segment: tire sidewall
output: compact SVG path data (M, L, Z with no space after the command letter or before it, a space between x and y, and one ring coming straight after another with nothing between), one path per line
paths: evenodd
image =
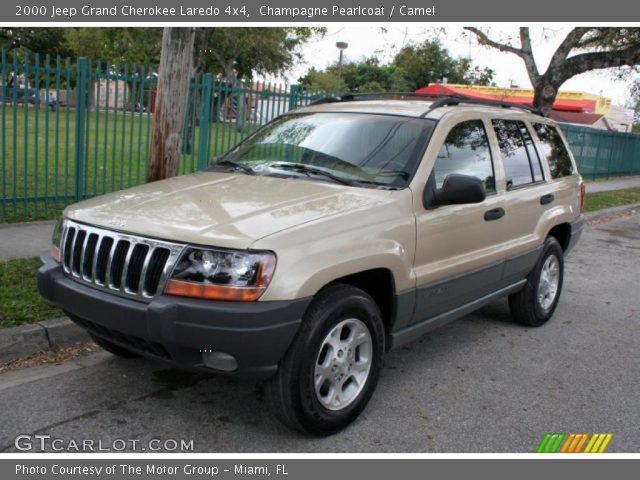
M364 295L351 295L341 298L327 308L317 310L307 320L312 326L301 340L298 350L299 369L296 375L301 423L305 429L314 433L326 434L335 432L347 426L362 412L372 395L379 377L384 349L384 332L380 310L371 298ZM316 395L314 382L315 374L315 367L322 343L331 330L339 323L347 318L355 318L363 322L369 330L372 342L372 364L365 385L354 401L344 408L336 411L330 410L322 405Z
M531 279L532 285L532 292L533 296L532 300L535 316L541 323L546 322L554 313L559 301L562 291L564 276L564 264L563 251L557 240L553 237L549 237L544 244L543 252L538 262L534 271L535 276ZM557 258L559 265L559 273L558 286L556 294L552 304L549 309L545 310L540 304L538 299L539 281L543 265L552 254Z

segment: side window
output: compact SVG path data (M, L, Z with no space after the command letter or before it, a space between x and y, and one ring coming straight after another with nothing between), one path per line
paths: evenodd
M531 164L534 182L538 182L543 180L542 165L541 167L540 158L536 149L534 145L533 140L529 131L526 126L523 122L518 122L520 128L520 132L523 138L524 142Z
M441 187L447 175L454 173L474 176L482 180L487 193L495 192L495 181L491 155L487 136L482 120L473 120L460 123L452 128L440 150L433 170L437 188Z
M570 156L565 144L556 128L552 126L543 124L534 124L533 126L542 145L543 153L548 162L552 178L558 178L570 175L574 173L573 165L571 161Z
M534 147L532 139L524 123L520 121L508 120L492 120L493 125L498 141L501 152L505 170L507 183L507 188L516 187L543 180L542 172L539 159Z

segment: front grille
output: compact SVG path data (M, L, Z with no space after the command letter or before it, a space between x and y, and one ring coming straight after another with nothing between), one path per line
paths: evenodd
M183 245L127 234L65 220L61 244L62 248L62 263L65 273L76 280L102 290L126 297L146 301L161 293L168 275L183 249Z

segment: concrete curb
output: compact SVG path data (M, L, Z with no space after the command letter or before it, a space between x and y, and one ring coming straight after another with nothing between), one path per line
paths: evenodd
M0 363L10 362L43 351L55 348L70 346L91 341L86 332L67 318L63 317L32 324L4 329L0 329Z
M0 329L0 363L10 362L19 358L23 358L33 354L53 348L64 347L87 342L91 340L86 332L67 318L63 317L32 324L10 328ZM585 214L586 220L591 224L597 224L609 218L613 219L619 216L635 212L640 213L640 203L602 210Z
M593 224L600 223L605 220L614 219L619 216L636 213L640 213L640 203L636 203L596 211L587 213L585 214L585 218L588 223Z

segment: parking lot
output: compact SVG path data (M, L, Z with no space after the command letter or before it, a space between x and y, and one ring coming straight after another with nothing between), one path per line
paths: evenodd
M111 446L116 439L139 440L143 446L150 439L192 440L195 452L534 452L546 432L609 432L614 434L607 452L640 452L640 383L637 376L640 369L640 216L630 216L587 228L576 250L567 259L563 296L553 319L538 330L511 324L506 301L501 301L431 333L417 342L388 354L378 388L365 413L348 429L330 438L311 438L292 432L279 424L267 409L261 385L233 378L179 371L145 359L122 360L101 352L61 364L8 372L0 376L0 452L16 451L14 440L18 435L47 435L67 441L90 439Z

